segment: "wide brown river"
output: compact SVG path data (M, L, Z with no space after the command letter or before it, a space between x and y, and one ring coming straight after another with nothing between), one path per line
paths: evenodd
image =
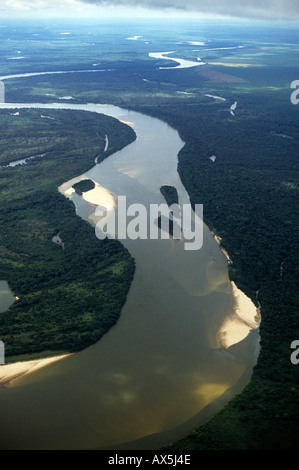
M79 353L72 355L13 381L0 390L0 448L7 449L155 449L183 436L208 419L248 383L257 358L259 341L258 324L254 319L256 308L240 291L234 291L228 277L227 260L209 230L204 225L202 249L185 251L183 241L161 240L121 240L136 260L136 273L118 323L96 344ZM136 141L77 178L63 185L58 189L75 203L78 216L95 223L95 207L107 201L117 209L117 196L127 196L127 204L138 203L148 208L150 203L165 203L159 188L166 184L176 186L180 204L189 204L189 199L177 173L178 153L184 144L176 131L160 120L108 105L82 105L60 104L46 105L28 104L16 105L2 104L1 108L19 107L21 120L23 107L77 109L107 114L132 125L137 135ZM82 197L74 193L71 188L74 182L90 177L97 186Z

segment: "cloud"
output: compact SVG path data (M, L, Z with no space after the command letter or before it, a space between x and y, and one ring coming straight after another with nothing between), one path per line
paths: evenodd
M69 9L75 7L82 6L82 2L79 0L1 0L0 7L0 11L25 12L39 11L43 10L52 9ZM90 4L96 4L96 2L90 2Z
M243 18L283 20L299 20L299 0L0 0L0 12L34 13L44 11L50 12L56 11L58 15L61 12L71 15L76 12L84 14L108 11L125 11L126 7L133 7L132 12L137 11L143 11L144 8L165 13L171 11L183 14L195 12L201 15L227 16Z
M81 0L82 2L104 6L125 6L142 7L161 10L179 10L187 12L196 12L208 15L220 15L246 18L284 20L299 20L299 0L248 0L246 1L238 0L151 0Z

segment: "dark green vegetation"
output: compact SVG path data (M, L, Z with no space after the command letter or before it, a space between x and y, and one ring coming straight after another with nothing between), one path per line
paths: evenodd
M174 224L176 223L173 219L173 217L179 217L180 208L176 207L175 211L178 213L176 214L171 206L173 205L177 205L179 201L178 194L176 188L172 186L168 185L163 185L160 189L161 194L163 195L169 208L173 210L169 210L169 216L165 217L166 216L159 216L157 221L158 227L163 229L167 231L171 237L179 237L181 233L181 229L177 226L177 230L174 234L174 228L175 228Z
M82 180L77 183L75 183L72 187L76 192L77 194L81 195L85 192L87 192L93 189L94 189L95 185L94 182L88 179L84 180Z
M202 24L192 23L178 27L170 23L166 25L140 26L106 29L92 28L92 46L89 36L75 26L70 36L61 42L58 25L50 31L52 48L48 45L49 60L45 60L44 43L41 38L31 39L37 28L26 30L28 50L38 51L30 61L10 61L9 73L29 71L59 70L67 62L71 69L87 69L94 62L107 69L113 66L114 71L85 74L43 76L9 81L7 87L7 101L53 101L68 94L77 101L109 102L159 117L178 129L186 144L179 156L179 173L193 203L204 204L204 221L220 237L233 262L230 266L230 278L256 303L256 290L261 304L261 350L250 384L206 425L200 427L185 439L172 445L168 449L296 449L298 444L299 403L298 394L298 367L290 362L290 343L299 337L298 318L298 174L299 137L298 128L299 106L292 105L290 83L299 78L298 45L298 26L264 25ZM181 70L158 70L159 66L170 66L170 61L148 59L148 52L176 50L178 57L193 60L200 56L208 66ZM5 37L1 47L11 52L19 47L20 29L16 29L13 37ZM151 42L148 46L142 41L126 41L125 37L141 34ZM209 41L206 48L187 45L186 40ZM229 108L234 101L239 102L234 116L230 115ZM245 45L244 49L204 50ZM204 94L221 95L226 101L216 100ZM7 63L1 62L3 75L8 73ZM213 155L217 156L215 162L209 159Z
M161 193L164 197L169 207L173 204L178 204L178 194L176 188L172 186L166 185L165 185L160 188Z
M95 157L100 154L103 158L111 153L103 151L103 142L96 133L109 131L111 152L118 150L135 139L135 135L131 128L109 117L92 113L64 111L52 111L48 113L55 119L42 119L40 110L20 110L20 116L12 116L9 111L0 111L0 165L36 154L46 154L43 158L32 161L27 165L0 170L0 279L7 280L14 294L19 298L8 311L0 315L1 340L5 342L7 361L38 357L79 350L95 342L117 321L134 273L134 261L120 243L114 240L98 240L91 225L77 217L74 204L58 192L58 186L72 177L77 176L92 167ZM63 245L55 244L52 239L59 234Z

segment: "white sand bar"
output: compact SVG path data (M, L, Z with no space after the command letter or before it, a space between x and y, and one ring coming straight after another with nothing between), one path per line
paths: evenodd
M28 374L36 371L50 364L58 361L70 355L70 354L63 355L49 358L47 358L28 361L5 364L0 366L0 387L6 385L11 384L14 380Z

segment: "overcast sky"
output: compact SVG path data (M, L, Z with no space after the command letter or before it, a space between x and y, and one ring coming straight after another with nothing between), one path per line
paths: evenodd
M135 16L144 14L144 8L149 9L152 15L163 14L171 14L175 16L191 14L201 16L217 16L221 15L235 17L261 19L288 20L299 20L299 0L0 0L0 14L5 15L17 15L30 16L37 15L60 16L90 16L95 17L95 15L116 16Z

